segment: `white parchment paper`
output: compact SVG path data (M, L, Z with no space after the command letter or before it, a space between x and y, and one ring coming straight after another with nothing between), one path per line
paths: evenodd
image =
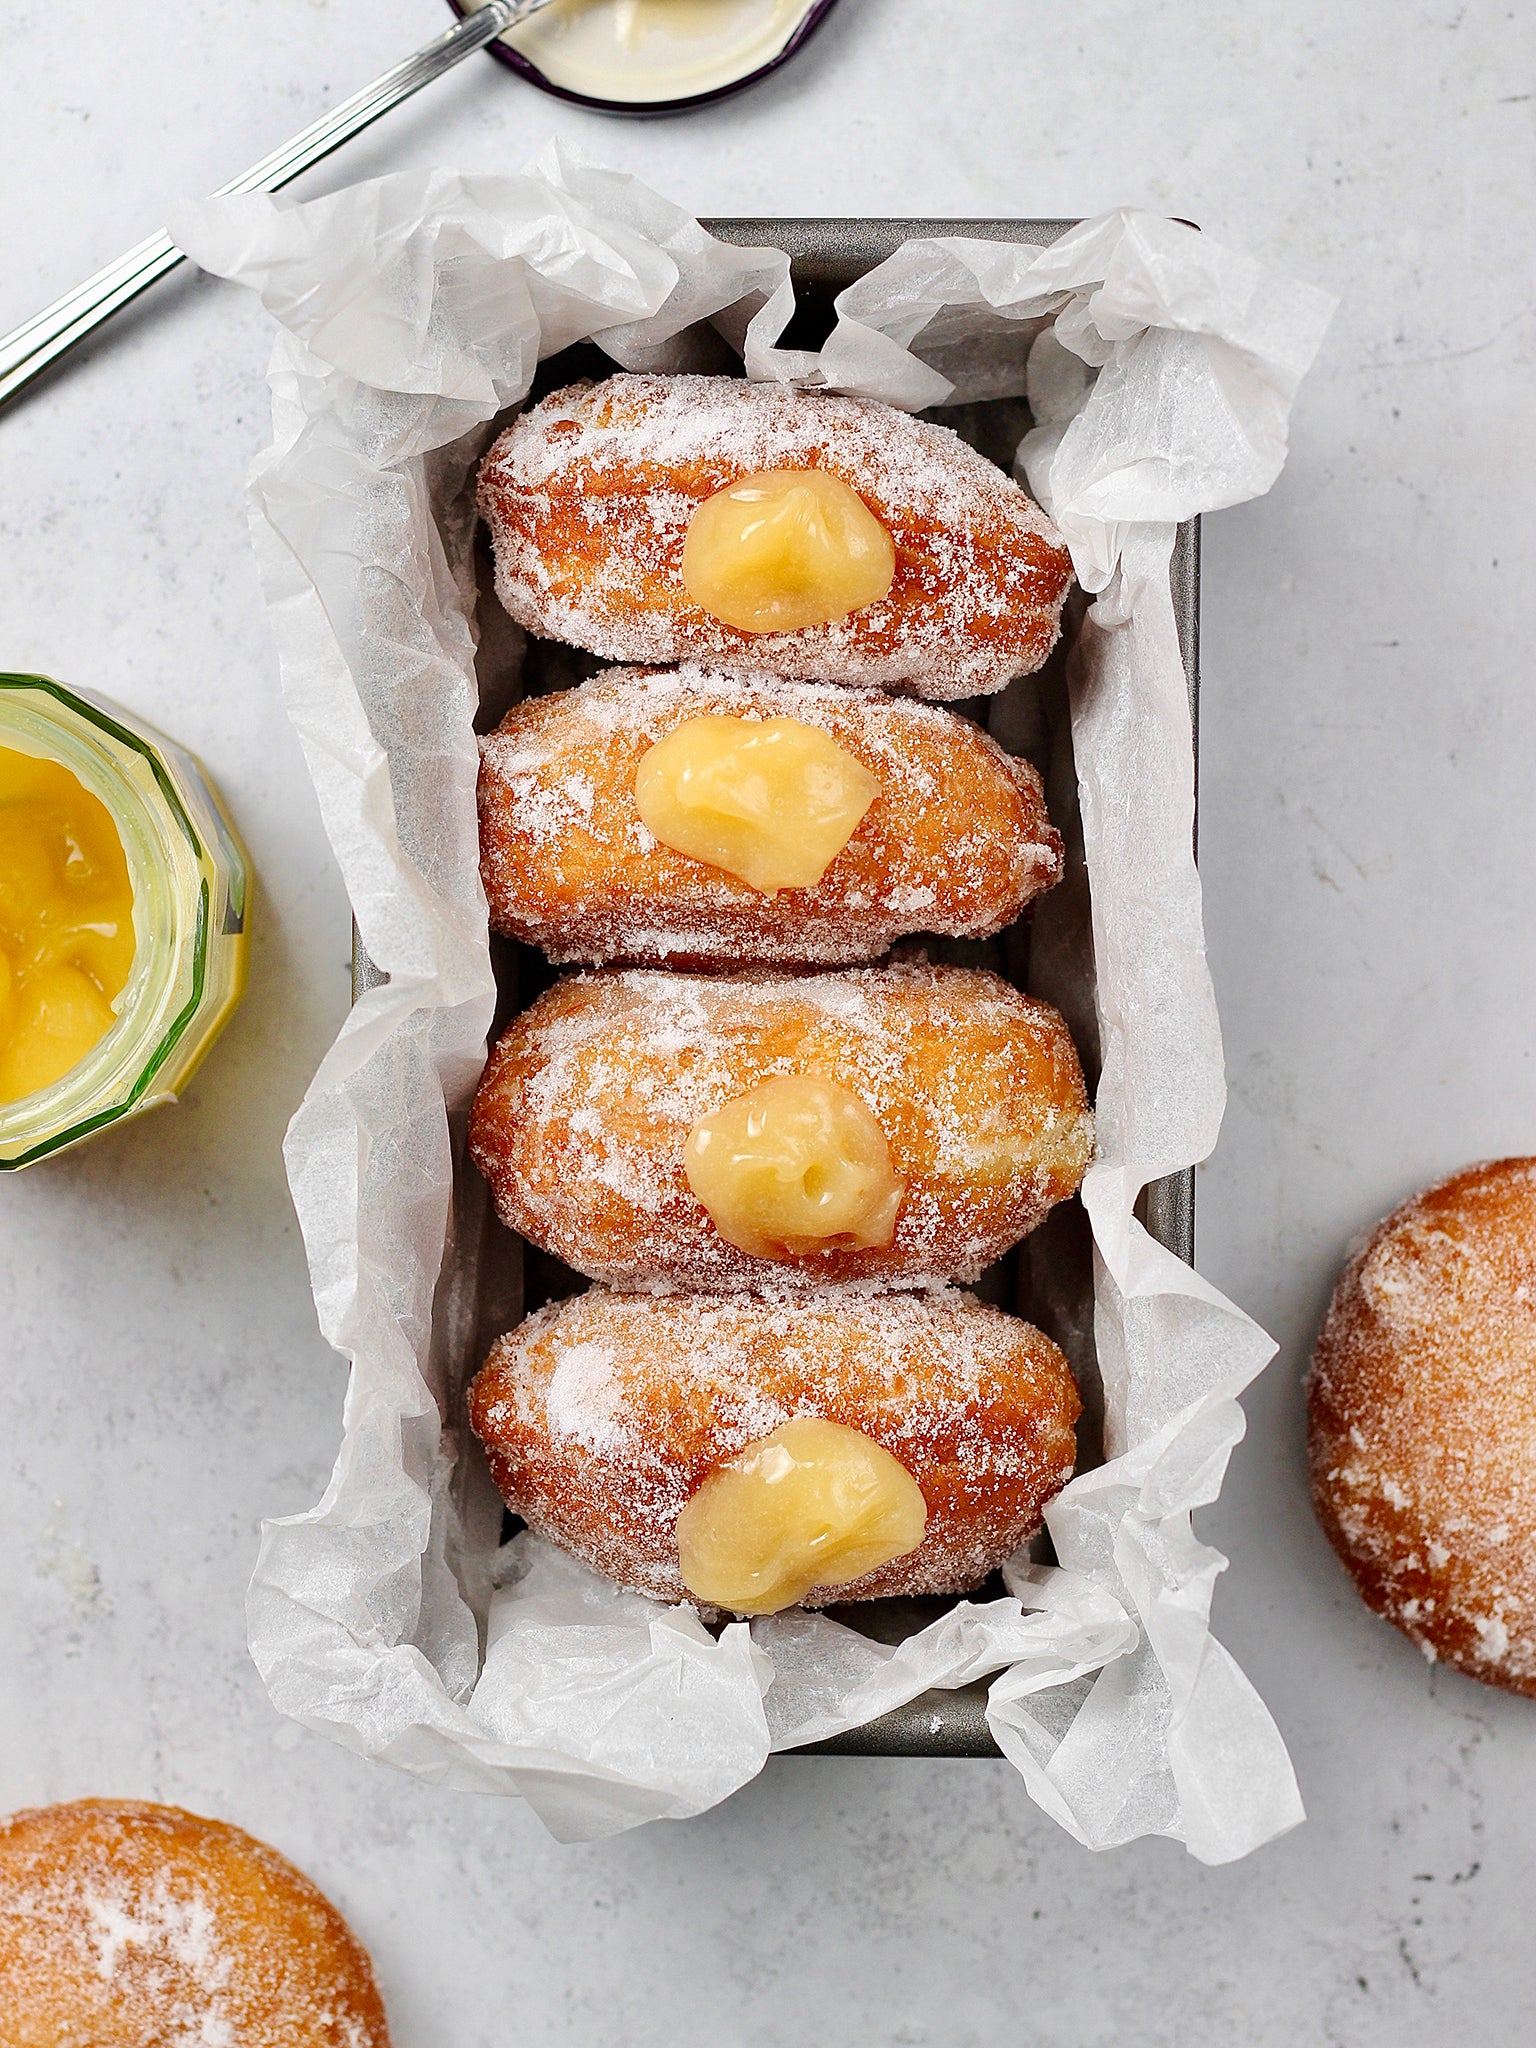
M1140 1228L1131 1211L1141 1186L1209 1154L1225 1104L1219 1030L1203 949L1189 720L1168 581L1175 522L1264 492L1283 464L1288 410L1331 303L1178 224L1124 213L1089 222L1046 249L962 239L912 243L840 296L838 326L820 354L777 347L794 302L782 253L726 247L640 183L556 150L519 177L402 173L307 204L242 195L182 206L170 232L202 266L255 288L280 326L271 367L275 436L251 476L251 519L286 692L368 953L390 979L358 1002L293 1121L286 1152L324 1334L352 1361L341 1448L326 1494L311 1513L267 1525L249 1601L251 1651L279 1708L355 1749L444 1784L526 1796L557 1835L580 1839L703 1810L752 1778L770 1753L843 1731L922 1693L991 1675L988 1723L1040 1807L1090 1847L1165 1833L1210 1863L1240 1857L1302 1816L1288 1757L1263 1704L1207 1627L1212 1585L1225 1560L1193 1536L1190 1511L1215 1497L1243 1424L1237 1396L1273 1350L1264 1333ZM1060 1565L1014 1561L1007 1599L965 1603L895 1648L800 1611L710 1634L693 1615L622 1592L530 1536L496 1553L496 1511L463 1482L461 1388L470 1326L454 1252L473 1220L454 1212L455 1131L481 1067L494 996L476 844L470 480L495 415L524 396L538 359L590 335L624 367L672 367L701 320L743 352L748 373L868 394L911 409L1028 391L1034 420L1020 467L1067 537L1091 607L1071 673L1072 734L1092 903L1101 1053L1097 1156L1083 1191L1093 1235L1106 1462L1074 1479L1047 1516Z

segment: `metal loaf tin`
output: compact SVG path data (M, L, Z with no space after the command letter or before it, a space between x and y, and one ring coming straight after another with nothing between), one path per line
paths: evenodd
M831 330L834 296L913 238L958 236L1038 244L1053 242L1076 222L1026 219L728 219L705 220L710 232L734 244L781 247L790 257L797 304L788 344L817 347ZM1041 767L1053 818L1067 840L1068 868L1058 892L1076 898L1075 920L1067 920L1069 954L1075 945L1076 1003L1046 990L1068 1014L1091 1082L1097 1080L1091 948L1067 704L1066 663L1083 607L1070 605L1060 646L1038 677L1020 679L997 697L961 706ZM1080 1470L1101 1462L1097 1373L1092 1350L1091 1258L1086 1220L1076 1200L1055 1212L1027 1242L984 1276L979 1293L1040 1323L1067 1350L1082 1387L1086 1412L1080 1430ZM467 1377L494 1336L545 1300L574 1292L586 1284L564 1267L511 1235L495 1220L479 1177L461 1147L455 1206L458 1229L482 1232L475 1303L476 1357L465 1362ZM957 1690L933 1692L817 1748L820 1752L893 1756L997 1756L985 1719L986 1680ZM1172 564L1172 597L1186 673L1198 772L1199 520L1180 526ZM493 594L488 548L478 552L482 729L493 726L505 707L509 628ZM1194 1252L1194 1176L1192 1168L1148 1186L1138 1209L1156 1240L1190 1263ZM1006 465L1029 420L1023 402L1014 398L945 410L935 414ZM839 1620L882 1642L898 1642L938 1616L951 1600L870 1601L833 1610ZM494 1031L555 977L547 962L531 948L492 938L500 998ZM1028 915L998 940L965 947L942 941L934 950L997 968L1024 986L1029 969ZM590 658L530 641L522 689L562 687L603 666ZM613 367L585 343L541 364L532 395ZM354 935L353 999L380 979Z

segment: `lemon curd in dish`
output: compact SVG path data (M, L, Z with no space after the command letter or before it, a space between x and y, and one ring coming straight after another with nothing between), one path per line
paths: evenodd
M245 982L247 861L217 797L195 759L122 706L39 675L0 670L0 1173L22 1170L157 1104L175 1100L239 999Z
M106 806L61 762L0 746L0 1101L11 1102L52 1086L87 1055L116 1021L114 1005L129 980L137 945L133 916L134 894L123 842Z

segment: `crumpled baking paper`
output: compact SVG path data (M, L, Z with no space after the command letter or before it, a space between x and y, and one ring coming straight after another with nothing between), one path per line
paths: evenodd
M1224 1106L1222 1059L1192 854L1193 776L1187 702L1168 583L1175 522L1264 492L1283 464L1288 409L1331 310L1329 301L1173 222L1125 212L1087 223L1045 249L961 238L911 243L840 296L838 326L820 353L778 347L794 302L783 254L725 246L643 185L557 149L518 177L402 173L307 203L247 194L181 206L170 231L200 265L257 289L279 327L271 368L275 440L253 467L249 509L286 692L367 951L389 979L359 1000L293 1120L286 1153L324 1334L352 1361L340 1456L317 1508L266 1527L249 1601L251 1650L278 1708L355 1749L440 1783L525 1796L559 1837L587 1838L706 1809L752 1778L770 1753L834 1735L909 1699L992 1674L987 1721L1039 1806L1093 1848L1164 1833L1212 1864L1241 1856L1302 1817L1289 1759L1263 1704L1207 1627L1212 1584L1225 1561L1191 1534L1191 1509L1214 1499L1243 1424L1237 1396L1273 1351L1266 1336L1134 1221L1140 1187L1209 1154ZM702 320L742 351L748 374L863 393L912 409L1027 391L1034 419L1019 464L1066 536L1091 606L1070 675L1072 737L1091 898L1100 1046L1099 1149L1082 1194L1092 1226L1105 1462L1075 1478L1048 1512L1058 1566L1014 1562L1005 1599L965 1603L896 1647L801 1611L709 1633L692 1613L625 1593L528 1535L498 1552L499 1507L464 1444L462 1390L473 1359L475 1196L453 1172L464 1109L483 1060L494 995L476 847L470 481L495 415L524 396L538 358L590 335L623 367L677 367Z

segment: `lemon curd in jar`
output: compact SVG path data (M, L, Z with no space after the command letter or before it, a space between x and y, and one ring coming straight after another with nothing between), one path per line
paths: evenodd
M662 845L733 875L764 895L815 886L852 836L878 794L880 785L867 768L822 730L787 716L762 721L709 713L683 722L643 755L636 773L637 807L643 824Z
M886 1137L875 1116L856 1094L832 1079L812 1073L773 1076L694 1122L685 1150L685 1171L690 1187L725 1240L751 1255L778 1261L801 1257L835 1246L868 1247L890 1245L905 1188L893 1172Z
M244 990L248 873L245 857L214 792L193 757L116 705L40 676L0 672L0 1172L27 1166L150 1106L173 1100L197 1066Z
M122 841L104 804L63 764L0 744L0 1102L9 1103L52 1085L79 1063L114 1025L116 1003L129 979L136 947L132 887Z
M821 1418L801 1416L791 1420L714 1469L684 1505L677 1524L680 1575L689 1592L703 1603L747 1615L774 1613L798 1603L813 1589L842 1587L919 1547L928 1518L925 1499L913 1476L887 1449L860 1431Z
M890 534L850 485L825 470L785 469L752 474L710 496L691 515L684 546L682 579L689 597L724 624L755 634L786 632L836 622L886 596L895 577L895 552Z

